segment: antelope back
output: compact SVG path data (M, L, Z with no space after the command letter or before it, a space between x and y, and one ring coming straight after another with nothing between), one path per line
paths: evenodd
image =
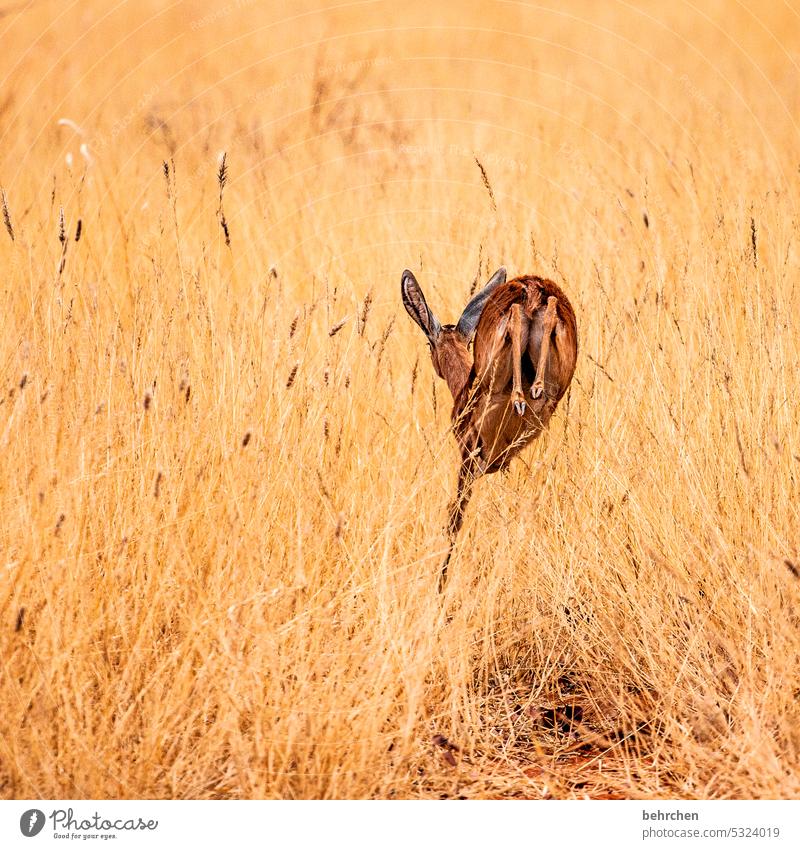
M529 332L529 351L532 361L536 361L542 341L542 320L549 297L556 297L556 313L557 323L554 331L548 359L545 378L548 398L556 405L565 393L573 377L577 361L578 343L576 317L573 307L563 290L553 281L537 277L524 278L527 282L528 299L524 313L531 318L531 326Z
M562 398L573 376L577 359L577 328L574 310L565 293L553 281L534 276L517 277L496 289L486 304L475 334L473 371L480 380L497 369L496 358L505 343L511 307L515 304L522 306L528 345L522 345L528 350L531 361L536 363L541 342L542 319L549 297L555 296L557 300L556 310L557 324L553 336L547 367L547 397L556 403Z

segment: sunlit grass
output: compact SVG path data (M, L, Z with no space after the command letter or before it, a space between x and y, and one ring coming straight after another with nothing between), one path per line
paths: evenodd
M5 797L796 797L800 792L800 661L798 263L797 67L781 47L798 37L798 16L789 7L751 13L709 2L701 11L575 2L562 11L511 3L404 4L402 16L388 3L360 3L319 11L316 4L93 4L79 14L45 2L0 18L5 54L0 61L0 270L4 329L0 343L0 790ZM435 591L457 461L446 386L435 381L424 339L401 309L400 273L412 267L442 322L456 319L472 287L502 263L515 274L549 275L567 291L578 313L580 352L575 380L546 433L502 474L477 484L443 597Z

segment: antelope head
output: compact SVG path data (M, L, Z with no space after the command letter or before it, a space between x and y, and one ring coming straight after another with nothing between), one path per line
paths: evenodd
M506 280L506 269L502 266L492 276L482 289L469 301L455 325L442 325L430 309L416 279L411 271L404 270L401 281L402 297L406 310L425 335L429 344L432 362L437 375L445 380L455 400L468 380L472 362L469 346L475 333L482 311L491 292Z

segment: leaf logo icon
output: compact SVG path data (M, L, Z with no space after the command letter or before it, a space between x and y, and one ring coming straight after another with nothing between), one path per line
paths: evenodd
M39 834L43 829L45 822L45 815L40 809L29 809L23 813L20 819L20 830L23 835L27 837L33 837Z

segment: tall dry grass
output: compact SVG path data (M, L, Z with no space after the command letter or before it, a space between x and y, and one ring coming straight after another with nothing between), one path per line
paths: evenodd
M4 797L796 797L800 791L800 516L798 393L798 10L786 3L750 11L738 4L522 3L284 3L145 3L29 4L0 17L0 134L2 339L0 343L0 791ZM413 267L443 321L455 319L471 287L502 262L511 272L550 275L568 291L578 312L581 352L573 387L546 435L503 475L479 482L443 598L434 591L456 461L445 386L435 382L423 339L399 306L399 272Z

